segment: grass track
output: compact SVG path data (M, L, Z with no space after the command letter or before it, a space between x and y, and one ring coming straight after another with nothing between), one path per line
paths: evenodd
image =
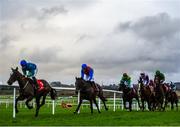
M34 125L43 126L69 126L73 125L82 126L88 126L86 125L93 126L125 126L129 125L138 126L144 125L149 126L165 126L172 125L170 126L176 125L180 126L180 112L178 111L155 112L151 112L145 111L146 112L136 111L130 112L118 110L114 113L111 108L109 111L104 111L103 109L101 114L98 114L96 110L94 110L94 114L91 115L90 112L89 108L84 108L82 109L80 114L73 114L74 108L70 109L70 110L57 107L56 110L55 115L51 115L51 108L47 108L47 106L42 107L40 111L39 117L37 118L34 117L35 109L29 110L25 108L20 108L20 112L16 115L16 119L12 119L12 108L7 109L3 106L1 104L0 109L0 125L2 126L23 125L36 126Z

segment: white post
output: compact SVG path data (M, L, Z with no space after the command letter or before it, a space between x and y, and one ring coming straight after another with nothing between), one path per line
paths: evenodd
M80 90L78 90L78 105L80 102ZM78 111L78 115L80 112L80 108Z
M115 105L116 107L116 93L114 91L114 110L113 111L117 110L116 109Z
M121 97L121 103L122 105L121 106L122 111L124 107L123 100Z
M56 101L52 100L52 113L54 116L55 108L55 102Z
M13 118L17 117L16 116L15 109L16 97L16 88L14 88L13 101Z
M99 111L101 108L101 102L100 97L98 101Z

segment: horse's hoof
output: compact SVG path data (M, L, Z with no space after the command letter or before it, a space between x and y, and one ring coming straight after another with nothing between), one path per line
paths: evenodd
M102 112L99 111L98 113L100 114Z
M107 111L108 111L108 108L104 109Z
M37 115L36 113L35 117L39 116Z
M75 112L74 110L74 114L77 114L76 110Z

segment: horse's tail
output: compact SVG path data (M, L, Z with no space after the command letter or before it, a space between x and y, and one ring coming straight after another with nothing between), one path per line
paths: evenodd
M55 89L51 88L50 95L52 100L55 100L57 96L57 93Z
M99 92L98 97L104 101L108 101L107 100L104 96L103 94L103 90L101 86L98 84L97 85L99 89Z

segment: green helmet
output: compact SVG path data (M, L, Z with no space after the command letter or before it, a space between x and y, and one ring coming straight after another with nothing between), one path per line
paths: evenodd
M156 70L156 75L159 75L160 73L160 71L158 70Z
M127 73L123 73L123 77L128 77Z

